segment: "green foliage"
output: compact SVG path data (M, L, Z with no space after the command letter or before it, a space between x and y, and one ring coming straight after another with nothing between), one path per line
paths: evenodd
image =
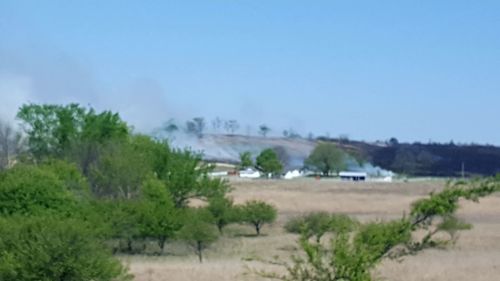
M208 203L207 210L211 213L214 219L215 224L221 234L224 227L229 224L233 222L237 222L239 220L236 208L233 205L233 200L222 196L217 196L209 198Z
M50 281L59 280L85 281L90 280L109 281L126 280L130 279L120 262L112 257L100 241L90 229L90 227L77 220L62 220L58 218L46 217L34 217L30 218L13 217L9 219L0 219L0 265L0 280Z
M305 161L305 165L322 172L326 176L332 173L332 172L337 173L342 170L346 168L346 154L333 143L319 143L315 148L309 156Z
M149 178L144 184L142 190L142 197L140 202L138 205L138 225L140 233L142 237L156 239L159 247L163 253L163 251L166 240L173 237L175 232L182 226L179 217L179 211L174 206L171 196L166 189L163 182L153 178Z
M336 233L352 231L357 225L358 222L345 215L339 214L329 214L325 212L313 212L300 217L293 218L287 221L285 228L288 232L300 234L304 237L307 238L314 236L317 243L319 243L323 235L329 232Z
M59 213L69 213L75 209L76 201L73 195L55 173L34 166L22 165L18 165L11 169L0 173L0 214L7 215L19 214L24 215L35 215L41 212L49 211Z
M246 151L247 152L240 153L240 168L243 169L250 168L248 167L253 167L254 164L253 163L252 156L250 152Z
M27 104L20 107L17 117L23 121L23 126L25 131L28 136L28 144L31 154L38 160L53 156L78 158L77 164L81 164L86 175L86 167L95 157L95 144L102 144L112 139L123 138L129 134L128 127L120 118L118 114L107 111L98 114L92 109L88 109L81 107L77 104L70 104L65 106L45 104L46 105Z
M224 197L231 189L228 180L221 178L213 178L209 177L207 173L204 173L199 180L198 183L200 187L198 197L199 198L206 200L213 197ZM209 168L212 170L212 167Z
M166 174L160 175L160 176L166 183L167 187L173 198L176 207L186 207L188 199L198 196L201 192L201 187L198 183L199 178L203 175L204 172L208 172L208 168L202 164L202 160L200 155L194 153L189 150L182 151L176 151L170 159L169 169Z
M7 217L12 215L39 216L48 219L56 216L63 221L71 218L75 225L93 225L93 234L88 237L95 243L97 234L111 243L117 240L124 244L127 252L133 253L133 241L155 239L162 251L167 240L178 234L184 239L193 243L201 261L201 251L217 238L214 223L221 229L234 219L232 202L224 200L230 188L226 180L208 177L214 167L202 161L202 156L190 150L172 150L167 143L155 140L148 136L131 134L127 124L115 113L109 111L99 112L74 104L64 105L43 105L29 104L21 107L18 116L28 137L29 154L28 161L22 161L33 165L20 164L9 170L0 173L0 214ZM187 205L192 198L210 200L209 209L191 210ZM204 121L199 118L193 120L201 137ZM108 280L95 277L86 280ZM237 128L232 123L231 130Z
M472 228L472 225L467 223L460 219L452 215L448 216L445 216L442 221L437 226L437 230L446 232L453 238L454 238L457 232L461 230L468 230Z
M139 220L140 216L139 211L139 202L136 200L102 200L97 202L95 207L101 215L101 218L108 227L106 229L106 237L112 239L117 239L125 244L125 251L129 253L133 253L133 248L132 246L133 240L141 237L141 232Z
M165 182L167 188L172 196L176 207L181 208L186 207L189 199L194 198L205 198L226 193L229 189L227 182L221 179L213 179L208 177L208 172L212 171L214 167L203 162L200 154L194 153L189 150L177 150L172 152L168 161L168 167L158 177Z
M374 222L362 225L357 233L355 234L353 244L355 251L362 255L367 267L370 267L376 264L384 255L388 254L391 249L398 245L409 243L411 236L411 225L407 219L403 218L404 219L387 222Z
M264 202L255 200L245 202L240 208L239 212L240 220L247 223L252 224L255 228L257 235L260 235L262 226L267 223L271 223L275 221L277 217L277 211L275 207L271 205Z
M87 179L83 176L78 168L75 164L66 161L55 159L49 159L38 166L40 169L46 171L55 175L63 184L66 188L70 191L78 198L84 200L88 200L90 197L90 187Z
M79 130L81 130L84 116L87 112L76 104L70 104L66 106L52 105L44 105L28 104L21 107L16 117L24 122L24 129L28 136L28 144L31 151L35 158L40 159L46 156L55 154L60 155L70 144L77 136Z
M275 175L281 173L283 169L283 165L280 161L276 152L272 149L265 149L257 156L256 160L256 164L259 169L263 172L267 174L271 174Z
M152 155L152 147L155 144L149 139L145 139L141 136L134 136L128 141L117 142L107 145L96 164L91 167L89 177L92 183L93 194L99 197L104 197L124 199L130 199L138 196L142 182L153 172L154 159Z
M359 222L355 219L343 214L332 214L330 217L330 231L331 231L335 233L341 233L354 231L359 225Z
M493 179L487 179L470 182L460 182L451 184L441 192L432 194L427 198L419 200L413 204L409 217L404 217L398 220L383 222L372 222L355 227L346 227L347 221L340 217L333 219L335 228L331 242L328 247L318 242L314 243L309 240L307 228L311 229L314 223L308 225L305 218L296 219L288 224L288 230L294 232L301 231L305 232L300 241L300 245L306 255L302 257L294 257L292 263L286 265L287 275L265 274L263 275L281 280L298 281L314 281L337 280L366 281L372 280L370 272L383 258L398 258L411 254L415 254L425 249L445 246L455 240L457 231L470 229L470 225L458 219L454 215L458 207L459 200L464 199L476 201L480 198L500 190L500 181ZM444 233L450 234L450 239L436 238L437 233ZM315 219L320 222L326 218L326 214L318 214ZM424 235L411 235L416 232L424 233Z
M92 194L102 198L130 199L139 196L141 185L147 177L154 175L164 182L175 203L176 207L185 207L190 198L205 198L215 194L227 192L228 186L226 182L219 179L211 179L206 175L214 168L202 162L202 156L189 150L171 150L166 143L153 140L149 136L137 135L131 135L126 123L121 120L118 114L107 111L98 113L91 109L87 109L76 104L70 104L65 106L28 104L21 107L18 113L18 118L23 121L31 153L37 161L48 159L64 159L76 164L89 181ZM196 118L192 121L199 128L204 127L204 121L200 118Z
M87 141L97 142L98 143L103 144L112 140L122 140L129 136L130 130L127 125L120 117L118 113L114 113L110 111L104 111L100 113L97 113L91 108L85 116L83 127L81 134L81 139Z
M185 241L192 246L198 256L200 263L203 260L202 255L203 250L205 249L218 238L217 230L213 224L214 219L211 214L207 209L203 208L199 208L195 209L186 209L185 212L186 212L183 218L184 226L179 230L178 236L181 240Z

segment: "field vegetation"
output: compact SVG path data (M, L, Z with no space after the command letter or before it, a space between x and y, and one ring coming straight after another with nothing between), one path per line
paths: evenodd
M326 180L305 179L292 181L273 180L233 181L208 176L215 167L204 162L200 153L186 149L174 149L165 141L135 133L115 112L99 112L73 104L63 106L28 104L20 108L18 115L27 136L25 149L16 150L16 160L5 165L0 173L0 280L200 280L254 280L273 278L283 280L341 280L364 281L374 280L380 274L388 278L394 278L386 268L390 262L447 247L457 242L458 234L472 227L458 210L461 205L470 206L468 201L475 201L499 191L500 181L497 177L450 183L352 184ZM265 150L256 160L257 166L276 176L282 168L278 155L272 150ZM204 121L195 118L190 125L198 137L202 137ZM411 273L401 271L395 280L411 278ZM489 197L487 202L494 205L498 197ZM473 216L472 224L485 222ZM333 157L341 152L329 149ZM328 161L328 172L334 169Z

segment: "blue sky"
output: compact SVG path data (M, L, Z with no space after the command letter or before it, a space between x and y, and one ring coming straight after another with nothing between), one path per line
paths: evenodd
M406 141L474 142L500 144L500 1L462 1L458 0L426 1L268 1L46 1L0 0L0 117L11 119L17 106L26 101L60 103L75 101L102 109L116 110L139 130L148 131L171 117L182 120L196 116L234 118L242 123L241 133L245 133L247 125L254 128L265 122L278 133L290 127L301 133L348 135L351 139L384 140L393 136Z

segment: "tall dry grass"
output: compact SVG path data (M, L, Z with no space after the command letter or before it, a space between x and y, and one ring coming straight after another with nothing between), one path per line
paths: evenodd
M195 256L187 248L174 244L167 245L167 255L160 257L131 256L123 257L138 281L183 280L229 280L263 280L248 269L257 269L280 270L258 260L286 259L298 252L295 236L284 232L283 225L288 218L303 213L313 211L323 211L345 213L364 221L380 219L389 219L398 217L408 210L411 203L433 191L441 190L445 185L444 181L397 183L353 183L328 180L299 179L293 181L261 180L236 180L231 183L234 189L231 195L237 204L250 199L261 199L273 204L279 209L279 219L275 224L264 228L262 237L252 237L253 228L237 225L229 226L224 236L206 252L206 262L199 264ZM459 214L475 226L472 230L462 232L455 246L447 250L430 250L415 256L405 258L402 262L385 261L375 270L374 275L388 281L410 280L424 280L463 281L467 280L492 281L500 280L500 196L497 195L481 200L480 204L464 202Z

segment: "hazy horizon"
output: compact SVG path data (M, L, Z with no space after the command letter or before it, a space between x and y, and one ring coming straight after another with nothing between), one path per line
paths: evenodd
M395 137L402 141L474 143L500 144L500 131L497 124L500 99L500 18L500 1L421 1L417 2L383 1L211 1L148 2L138 1L22 1L0 1L0 118L12 120L19 105L29 102L62 104L71 102L116 111L139 131L149 132L171 118L184 122L193 117L205 117L209 126L212 118L235 119L241 122L239 133L245 135L250 125L254 135L259 124L265 123L273 129L275 135L290 127L303 135L348 135L350 139L373 141Z

